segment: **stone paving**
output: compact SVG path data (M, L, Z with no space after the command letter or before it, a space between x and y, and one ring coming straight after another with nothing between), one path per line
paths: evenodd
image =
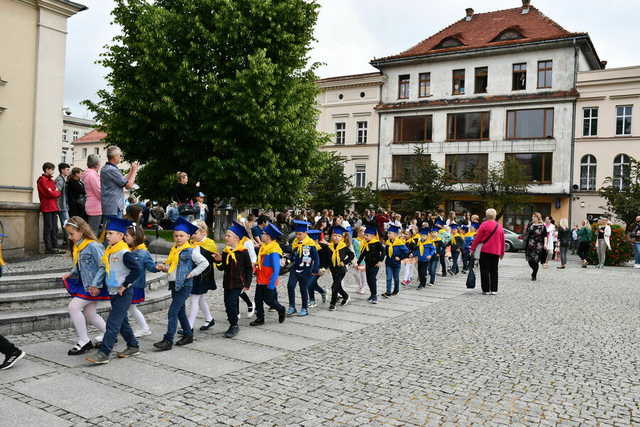
M575 261L567 270L542 269L537 282L532 282L522 254L508 254L501 266L501 288L498 296L483 296L478 289L470 291L464 287L464 277L441 279L436 287L418 291L414 286L403 288L400 295L373 307L365 302L366 296L353 293L354 302L331 313L323 305L306 318L292 318L278 325L275 313L269 313L265 327L249 328L244 317L238 338L229 341L220 336L226 328L219 291L208 294L218 322L211 331L197 334L195 344L156 354L150 345L164 332L165 312L148 316L155 334L142 340L143 354L135 358L114 361L102 367L87 366L82 359L65 356L73 341L72 330L43 332L13 337L30 355L12 370L0 372L0 425L307 425L640 425L640 379L638 346L640 283L640 272L631 268L580 269ZM354 291L354 278L349 274L348 291ZM379 285L384 282L384 273L379 274ZM280 300L286 301L282 286Z

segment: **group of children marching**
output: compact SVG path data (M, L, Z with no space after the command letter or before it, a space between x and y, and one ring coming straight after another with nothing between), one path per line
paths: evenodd
M256 319L249 324L257 327L265 323L265 305L278 313L278 322L283 323L287 316L309 316L309 307L316 307L316 293L320 293L323 303L327 301L327 293L317 282L327 270L332 280L329 310L348 304L351 298L342 285L349 268L353 263L360 293L364 293L365 282L371 292L367 302L378 304L377 275L384 262L386 274L386 291L380 295L386 298L399 294L401 267L410 268L417 262L419 289L435 284L438 265L442 265L442 275L459 272L457 259L462 255L464 273L469 267L469 251L476 228L436 222L434 227L403 231L393 223L388 226L386 242L382 242L375 227L363 227L353 237L351 227L333 226L328 237L319 231L309 229L310 223L297 220L293 222L294 239L290 248L291 265L287 284L288 308L279 303L277 293L278 279L285 264L283 249L278 242L283 234L276 225L269 223L261 231L258 254L244 224L234 222L224 235L226 247L220 252L213 240L208 237L207 225L202 221L189 222L179 217L173 231L174 245L163 263L155 263L144 243L145 235L141 225L125 219L113 218L106 225L106 247L98 242L89 225L81 217L73 217L65 222L64 227L72 244L73 269L63 279L72 299L69 305L69 313L77 335L76 345L68 351L68 355L80 355L96 349L85 358L95 364L108 363L118 335L122 335L127 347L116 355L119 359L139 354L139 337L150 335L151 331L142 313L136 306L145 299L146 272L167 272L171 299L167 317L167 328L162 340L152 345L159 351L171 350L176 334L181 335L174 345L181 346L192 343L196 317L200 311L206 321L199 330L207 330L216 325L205 296L208 291L216 289L214 267L222 271L224 302L229 326L224 336L231 339L238 334L239 302L243 298L251 314L255 308ZM110 301L111 309L106 322L97 312L97 301ZM87 321L103 333L93 341L88 337ZM254 277L257 281L253 306L247 294ZM135 333L129 324L128 314L135 318L139 328ZM302 304L299 313L296 304L296 291L299 287ZM190 297L192 310L187 315L186 302Z

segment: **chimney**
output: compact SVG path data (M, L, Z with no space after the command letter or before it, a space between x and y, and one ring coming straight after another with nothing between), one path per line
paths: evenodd
M603 60L600 62L602 69L606 69L606 67L608 63L608 61L604 60Z
M531 4L531 0L522 0L522 4L523 8L521 13L523 14L527 14L529 12Z
M474 12L473 8L466 8L466 16L465 20L467 21L471 21L473 16Z

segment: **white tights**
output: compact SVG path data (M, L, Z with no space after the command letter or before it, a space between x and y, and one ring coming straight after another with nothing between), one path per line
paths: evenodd
M98 329L104 334L106 330L106 324L103 318L97 314L97 302L86 300L75 297L71 299L68 307L70 316L78 337L77 342L82 346L86 344L90 341L87 328L87 321L92 325Z
M401 265L404 269L404 281L411 281L413 276L414 264L410 263L405 263Z
M128 311L129 315L133 316L135 318L136 322L141 330L145 330L145 331L150 329L148 324L142 312L138 309L137 305L132 304L129 309Z
M191 308L188 317L189 323L192 329L194 326L195 320L199 311L203 313L206 323L210 322L213 318L211 314L206 298L206 294L198 295L192 293L191 297Z
M358 290L362 290L366 288L367 287L366 272L365 270L360 271L357 268L353 270L356 277L358 288Z

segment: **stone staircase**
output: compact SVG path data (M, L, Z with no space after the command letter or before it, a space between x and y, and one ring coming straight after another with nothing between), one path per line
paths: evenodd
M67 270L50 270L45 272L8 274L0 278L0 335L12 335L32 332L66 328L71 326L67 308L70 298L62 282L61 277ZM161 310L167 308L170 302L170 295L165 273L147 273L146 301L139 305L140 310L145 313ZM98 311L105 319L110 309L109 302L98 302Z

